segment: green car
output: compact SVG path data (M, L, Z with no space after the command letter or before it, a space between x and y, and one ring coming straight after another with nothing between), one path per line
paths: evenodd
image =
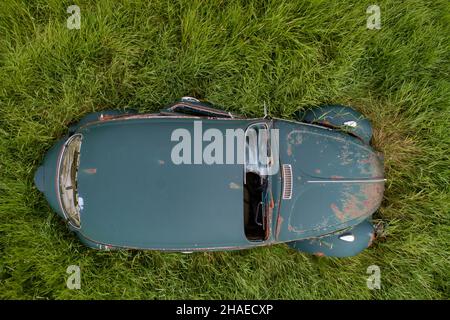
M320 255L339 257L352 256L371 245L376 233L370 219L382 201L385 181L382 157L370 145L372 129L369 121L356 111L346 106L330 105L311 109L298 116L298 121L264 117L249 119L215 108L209 104L190 97L185 97L156 114L144 114L111 110L87 115L48 151L42 164L35 173L35 185L45 196L49 204L87 246L104 250L128 248L186 252L243 249L281 243L285 243L299 251Z

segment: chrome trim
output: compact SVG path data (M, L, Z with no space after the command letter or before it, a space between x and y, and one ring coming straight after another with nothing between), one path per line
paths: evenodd
M385 182L388 180L384 178L382 179L365 179L345 180L341 180L337 179L333 180L308 180L307 183L368 183L381 182Z

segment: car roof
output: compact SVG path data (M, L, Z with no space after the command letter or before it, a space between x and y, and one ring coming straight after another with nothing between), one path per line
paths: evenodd
M171 150L177 142L171 141L171 135L174 130L181 128L188 130L193 135L193 118L170 118L136 118L125 120L96 122L78 129L83 136L80 154L80 163L77 175L78 196L81 200L81 233L87 238L97 242L122 247L160 249L192 250L206 248L244 247L251 245L244 235L243 194L243 164L208 165L204 164L174 164L171 158ZM224 133L226 129L246 129L249 120L232 120L202 119L203 132L209 128L215 128Z

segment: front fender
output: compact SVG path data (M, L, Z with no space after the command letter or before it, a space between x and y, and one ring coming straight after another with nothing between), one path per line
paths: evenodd
M314 238L289 242L288 245L292 248L301 252L310 253L318 256L341 257L345 257L354 256L371 245L375 237L375 231L372 223L365 219L364 221L347 231L319 238Z
M348 132L358 137L367 144L369 144L372 137L373 130L370 121L359 112L350 107L339 105L326 105L307 110L299 115L301 121L340 129L346 132Z

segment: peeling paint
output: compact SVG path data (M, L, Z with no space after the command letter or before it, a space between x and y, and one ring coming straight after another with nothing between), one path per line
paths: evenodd
M368 175L372 177L379 177L383 176L383 167L380 163L379 159L375 153L370 153L366 158L358 160L357 163L358 168L360 172L360 174L364 175Z
M368 213L372 213L376 210L380 203L382 196L384 188L382 184L378 183L369 183L365 184L360 184L360 193L353 193L345 192L346 198L342 200L343 205L340 209L336 203L332 203L330 206L336 217L342 222L355 219L368 214Z
M368 158L364 158L366 159L362 159L358 160L358 163L362 164L366 164L370 163L370 159Z
M342 149L341 154L338 156L341 161L341 165L347 165L352 164L354 158L354 152L350 150L349 144L348 143L344 143Z
M302 144L303 140L303 135L302 131L298 130L293 130L288 134L287 139L288 143L291 144L298 145Z
M108 114L104 114L102 113L99 118L100 121L104 121L112 119L118 116L117 114L113 115Z
M303 143L303 135L302 131L298 130L292 130L287 136L287 147L286 152L288 156L292 156L293 154L293 149L292 145L299 145Z
M289 144L288 143L287 150L287 154L288 156L292 156L292 146Z
M316 245L317 244L321 247L325 247L332 251L333 248L333 243L331 242L324 241L323 239L319 238L313 238L308 242L312 245Z
M315 256L319 257L323 257L326 255L322 252L316 252L312 254Z
M277 219L276 234L276 238L279 238L279 236L281 229L282 224L284 220L282 216L280 215L279 214Z
M334 213L337 218L341 221L343 221L345 220L345 216L344 214L338 207L335 203L332 203L330 206L330 207Z
M232 189L240 189L240 186L237 184L233 182L232 181L229 185L229 188Z
M372 232L370 238L369 237L368 247L370 247L373 243L376 238L376 236L375 232Z

